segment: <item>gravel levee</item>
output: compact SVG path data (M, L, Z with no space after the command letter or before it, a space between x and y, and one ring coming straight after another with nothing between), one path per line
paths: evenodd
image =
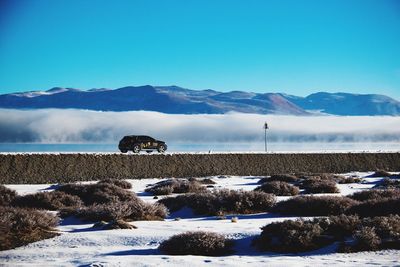
M0 183L7 184L38 183L63 183L77 181L86 181L112 178L119 179L135 179L155 177L190 177L226 174L227 175L251 175L258 176L280 173L311 172L318 173L324 172L341 173L357 170L362 171L383 169L389 171L400 170L400 153L317 153L265 154L247 153L225 154L170 154L160 155L86 154L0 154Z

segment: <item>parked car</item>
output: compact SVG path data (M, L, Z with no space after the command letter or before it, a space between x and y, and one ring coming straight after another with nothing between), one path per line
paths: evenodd
M125 153L129 151L133 151L134 153L138 153L142 150L146 151L146 152L150 153L155 150L156 150L160 153L164 153L167 149L167 144L163 141L157 140L149 136L139 135L130 135L128 136L124 136L120 141L118 146L119 150L123 153Z

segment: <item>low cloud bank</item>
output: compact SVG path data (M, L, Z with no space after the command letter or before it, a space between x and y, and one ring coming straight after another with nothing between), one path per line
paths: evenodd
M310 116L306 117L231 113L223 115L177 115L143 111L121 112L102 112L79 110L46 109L38 110L22 110L0 109L0 142L31 142L54 143L93 142L116 142L124 135L133 134L149 135L163 140L178 142L203 142L262 141L264 137L263 125L265 121L269 123L268 140L275 142L305 142L309 141L322 142L400 142L400 117L370 117L366 116L354 117L324 116Z

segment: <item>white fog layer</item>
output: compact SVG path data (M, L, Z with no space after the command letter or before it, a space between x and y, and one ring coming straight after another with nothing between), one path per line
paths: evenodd
M264 137L263 124L267 121L269 126L268 135L269 140L275 142L296 142L300 141L331 142L395 142L400 141L400 117L382 116L350 116L346 117L336 116L287 116L234 113L219 115L177 115L143 111L121 112L103 112L80 110L45 109L39 110L22 110L0 109L0 142L41 142L45 143L64 142L112 142L119 140L122 136L131 134L148 135L165 140L183 142L220 142L243 141L261 141Z

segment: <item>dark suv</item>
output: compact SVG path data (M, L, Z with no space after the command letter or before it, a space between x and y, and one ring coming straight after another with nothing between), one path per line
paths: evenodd
M148 136L144 136L140 135L141 136L134 135L130 135L124 137L120 140L118 148L122 153L126 153L130 150L134 152L134 153L138 153L142 150L144 150L149 153L150 153L154 150L156 150L161 153L165 152L167 150L167 146L164 141L157 140L153 138Z

